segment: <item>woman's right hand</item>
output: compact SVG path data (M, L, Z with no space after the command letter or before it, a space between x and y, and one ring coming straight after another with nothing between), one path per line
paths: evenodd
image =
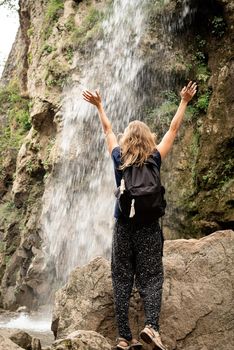
M197 85L194 81L194 83L191 81L190 81L187 86L186 86L182 89L180 93L181 99L188 103L193 97L196 93L197 89Z
M94 105L98 108L102 105L102 101L101 97L96 89L95 94L87 90L84 90L82 93L83 99L88 102Z

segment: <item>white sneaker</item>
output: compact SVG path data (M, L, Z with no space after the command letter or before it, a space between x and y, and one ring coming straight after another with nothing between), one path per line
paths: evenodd
M154 346L153 349L156 350L167 350L167 346L166 348L162 343L161 338L159 332L154 330L150 325L146 325L144 329L141 331L140 336L144 342L145 342Z

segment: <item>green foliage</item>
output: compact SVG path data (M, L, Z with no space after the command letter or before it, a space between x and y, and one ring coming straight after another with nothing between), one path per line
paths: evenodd
M220 177L221 181L219 183L220 186L223 186L227 184L230 180L233 181L234 165L234 158L232 157L225 162L224 163L222 167L222 172Z
M41 150L41 146L40 143L36 143L35 140L33 140L27 144L29 144L29 145L28 149L33 151L33 152L37 153Z
M144 120L149 126L152 130L156 130L158 135L162 135L169 126L172 118L176 112L179 102L179 98L177 94L173 91L169 90L166 90L162 92L161 97L163 102L157 107L155 108L149 108L145 110L144 115L145 115Z
M32 52L29 51L28 54L27 58L29 66L31 63L32 65Z
M190 121L196 119L202 113L206 113L208 109L209 104L212 91L207 88L207 84L210 77L211 73L206 62L206 47L207 43L205 39L201 36L197 34L195 44L195 53L192 59L193 63L193 75L195 75L194 79L198 84L198 91L194 99L190 103L186 111L185 120Z
M73 59L74 54L73 47L71 46L69 46L64 49L65 53L65 56L68 62L71 64Z
M54 23L55 22L57 21L60 15L60 13L64 8L64 1L62 0L49 0L47 4L44 20L43 27L43 36L44 40L47 40L50 36L51 35Z
M189 122L195 119L198 115L198 111L195 105L190 104L189 106L188 104L188 106L185 113L185 121Z
M186 69L187 73L190 73L193 68L193 64L191 63L186 63Z
M205 62L206 58L205 54L204 53L204 52L198 50L196 53L196 59L200 62L202 63Z
M11 210L15 210L16 208L14 201L10 200L12 201L7 202L5 206L6 210L11 211Z
M170 118L172 118L174 113L175 113L178 107L179 106L175 103L170 101L166 101L158 108L158 112L157 114L160 118L165 120L166 121L170 120Z
M3 253L5 250L5 242L0 241L0 253Z
M31 37L34 33L34 28L32 25L27 31L28 38L29 37Z
M44 169L48 172L50 171L51 167L52 166L50 157L51 151L55 143L56 139L57 138L52 138L49 142L46 148L45 157L45 158L42 163L43 163Z
M207 65L203 64L199 64L197 67L196 76L196 78L198 82L207 83L208 78L209 80L210 75L210 71L208 69Z
M20 209L17 209L13 201L11 199L7 201L4 201L6 202L0 204L0 213L1 227L4 227L2 228L7 229L8 225L13 222L15 221L19 221L22 217L22 213Z
M31 123L29 119L29 111L24 109L19 109L21 110L16 111L18 110L15 111L14 115L10 113L11 119L13 119L14 118L18 125L20 125L24 131L26 131L30 130L31 126Z
M22 132L26 132L31 128L31 124L29 118L29 103L28 99L21 97L19 93L19 90L16 83L14 83L9 85L5 88L0 89L0 113L5 114L7 110L8 121L15 124L15 128L19 128Z
M220 38L225 34L226 28L226 24L224 18L220 16L215 16L212 21L212 34L217 37Z
M60 88L63 88L67 81L67 75L65 74L63 75L56 76L50 75L49 74L46 78L46 85L49 87L54 87L56 86Z
M202 176L203 181L206 183L210 182L214 177L215 175L212 170L209 170L206 174Z
M49 38L52 33L53 28L53 24L49 23L47 23L44 28L43 34L43 38L45 41Z
M3 122L0 126L0 168L2 168L3 154L6 149L12 148L19 149L23 139L28 131L31 127L29 112L29 100L20 96L18 87L16 82L12 82L7 86L0 89L0 113L3 117Z
M4 180L4 179L6 175L5 169L4 168L1 163L2 163L2 159L0 157L0 179L1 181Z
M11 257L10 255L5 255L5 260L4 258L5 265L8 265L10 263Z
M74 41L76 46L84 45L88 40L96 36L100 35L101 31L100 23L104 17L104 13L91 6L87 15L83 20L81 25L80 27L75 29L73 35L72 41Z
M46 84L48 87L52 87L52 86L61 88L66 84L68 76L66 71L68 68L69 67L65 67L60 64L55 60L54 60L52 61L51 61L48 67L48 70L46 74L45 79Z
M195 129L193 133L193 134L190 146L190 151L192 158L191 156L192 162L192 175L194 181L196 178L195 167L197 159L200 146L200 136L201 136L199 131Z
M200 181L201 179L200 187L207 190L215 187L220 189L221 188L222 188L231 181L233 181L234 164L234 160L231 154L229 157L224 157L227 158L222 160L224 161L220 161L214 164L206 173L202 175Z
M207 43L206 40L199 35L197 35L195 39L196 39L196 43L198 48L201 50L205 48Z
M202 92L198 93L197 100L193 100L189 105L186 110L185 115L185 119L188 123L189 122L198 118L198 116L202 113L206 113L208 109L212 92L211 91L211 90L204 89Z
M158 118L162 126L162 129L164 129L164 125L168 127L174 114L175 114L179 104L179 97L175 92L170 90L162 91L162 95L164 102L155 110L154 111Z
M197 50L195 54L195 61L198 61L201 65L201 63L204 64L206 60L206 56L204 52L206 47L206 40L205 40L199 35L197 35L196 38L196 42Z
M208 109L209 104L211 95L211 91L209 90L199 96L196 103L195 102L195 106L200 112L204 112L206 113Z
M26 163L26 168L25 166L26 171L29 175L33 175L32 174L37 172L40 168L40 166L37 160L35 159L29 159Z
M168 102L176 104L179 104L179 101L180 99L178 95L175 91L169 90L167 90L163 92L162 95Z
M64 9L64 1L62 0L49 0L47 7L46 18L47 20L52 21L57 21L59 17L59 12Z
M64 25L66 29L68 32L72 32L75 31L75 27L76 29L75 24L74 17L70 17Z
M99 21L103 19L103 12L100 11L93 7L91 7L87 15L84 20L83 24L87 30L89 30L93 28Z
M54 48L50 45L49 44L45 44L42 49L42 53L49 54L51 53L56 49Z

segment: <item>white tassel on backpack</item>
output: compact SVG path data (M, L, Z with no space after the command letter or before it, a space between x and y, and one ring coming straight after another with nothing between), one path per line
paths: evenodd
M135 203L135 199L132 199L131 203L131 207L130 211L129 218L131 218L135 216L135 209L134 205ZM125 181L123 177L121 180L120 187L120 194L122 195L126 189L125 185Z
M125 181L122 177L120 187L120 194L123 194L126 188L125 185Z
M129 217L132 218L135 214L135 209L134 205L135 203L135 199L132 199L131 204L131 208Z

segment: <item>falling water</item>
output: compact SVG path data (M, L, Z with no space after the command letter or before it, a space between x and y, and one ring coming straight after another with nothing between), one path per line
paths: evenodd
M59 150L61 167L56 175L50 180L44 195L44 202L41 225L45 240L47 254L55 263L57 278L64 280L74 266L84 264L93 257L99 255L109 256L111 242L111 230L113 223L114 197L113 192L115 186L112 166L109 154L106 149L104 137L95 108L82 100L81 91L83 87L90 89L100 88L106 111L114 126L116 132L123 130L129 121L136 117L137 102L135 92L137 85L136 77L143 64L142 60L137 54L137 50L144 27L144 13L142 0L119 0L114 2L112 15L103 22L104 39L96 43L92 57L83 69L83 75L79 83L66 88L62 107L63 123Z
M141 39L145 29L145 2L141 0L116 0L113 4L112 14L102 23L104 35L103 39L98 41L92 51L92 56L82 70L82 76L79 83L74 83L65 89L62 109L63 125L59 140L60 168L48 183L44 196L41 224L46 250L46 254L55 265L57 278L64 281L70 272L75 266L84 264L93 257L99 255L109 256L110 250L113 221L114 199L113 191L115 186L112 165L109 154L106 149L104 137L95 108L82 100L81 93L83 88L92 89L99 88L101 93L106 111L113 125L114 131L118 133L124 130L130 120L139 118L137 114L139 106L142 102L138 100L137 95L140 85L138 76L142 69L144 61L139 48ZM184 9L186 17L188 9L186 0Z

